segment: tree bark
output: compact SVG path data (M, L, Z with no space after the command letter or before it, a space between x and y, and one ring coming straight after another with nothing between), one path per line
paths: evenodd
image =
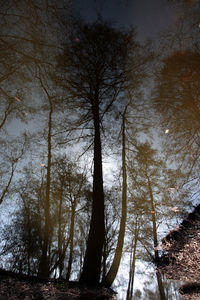
M167 300L167 298L166 298L163 284L160 272L158 271L156 271L156 274L158 286L160 295L160 300Z
M155 256L155 263L158 263L159 259L158 251L157 246L158 248L157 230L155 214L154 200L153 195L151 184L149 177L147 175L148 183L148 187L150 195L151 204L151 208L152 212L151 213L152 217L153 231L154 250Z
M75 199L72 203L71 221L70 228L70 250L68 263L68 267L66 276L66 280L69 281L70 276L71 272L73 256L74 239L74 233L75 217L75 211L76 205L75 201L76 201Z
M103 183L102 160L101 140L100 129L99 104L98 99L94 99L92 112L93 110L94 132L94 163L93 186L93 196L92 213L89 234L88 236L86 252L84 260L83 269L80 279L80 283L85 283L89 285L98 285L100 280L101 268L102 252L105 236L104 213L104 198Z
M105 278L102 282L102 286L103 285L107 287L110 287L115 279L118 271L122 255L122 253L124 241L126 222L127 212L127 182L126 161L126 148L125 127L125 118L127 107L126 105L122 118L122 169L123 179L122 200L122 213L120 222L120 226L117 245L113 261L109 271L108 272Z
M136 255L136 251L138 239L138 235L139 231L138 228L136 228L135 233L135 235L133 243L134 243L132 247L132 253L130 261L130 267L129 280L128 287L127 291L126 300L132 300L133 296L134 279L135 275L135 269Z
M60 181L61 181L60 196L59 202L58 219L58 261L59 275L59 279L60 277L61 279L64 266L63 257L63 252L62 245L63 247L62 238L62 218L63 200L63 194L64 178L61 178Z
M43 277L48 277L49 275L49 263L48 252L50 233L50 194L51 174L51 155L52 157L51 150L51 143L52 123L52 119L53 107L52 102L50 97L48 97L49 105L50 105L48 123L48 135L47 139L48 143L48 156L47 165L46 186L46 191L44 207L44 236L42 248L42 252L39 269L39 275Z

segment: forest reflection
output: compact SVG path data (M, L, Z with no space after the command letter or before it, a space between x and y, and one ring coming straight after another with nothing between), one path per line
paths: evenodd
M117 299L121 300L124 299L138 299L136 300L143 299L171 299L169 300L177 299L175 300L183 299L183 296L179 292L180 287L183 283L179 281L175 281L166 279L164 275L157 272L153 266L147 262L138 261L136 265L136 269L134 286L133 291L127 288L127 284L128 280L122 275L120 277L120 271L118 276L114 285L115 290L118 292ZM122 274L126 274L125 273L127 266L123 268Z
M0 175L0 205L7 212L8 217L1 216L0 246L1 268L15 272L45 278L63 278L67 281L73 280L85 285L111 287L119 291L119 299L174 299L181 299L178 290L179 283L167 281L156 268L164 253L160 240L184 218L189 210L197 204L199 192L199 171L200 73L199 30L194 25L197 19L195 6L189 6L191 18L177 20L182 29L167 32L160 41L159 47L150 42L140 43L133 28L121 29L100 19L88 24L73 12L70 1L32 1L20 0L20 5L15 1L10 0L0 6L1 19L0 98ZM186 4L181 7L183 16L188 8ZM183 44L187 36L188 44Z

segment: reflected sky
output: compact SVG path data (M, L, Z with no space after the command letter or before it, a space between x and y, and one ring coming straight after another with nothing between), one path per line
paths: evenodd
M151 263L145 262L139 259L136 264L136 271L134 283L134 293L133 300L165 300L160 297L155 267ZM128 276L127 272L128 268L127 262L126 255L125 255L121 264L119 272L114 285L115 290L119 293L117 295L117 300L126 300L127 290ZM183 296L179 293L179 289L183 283L180 281L170 280L166 279L164 275L161 275L163 281L166 300L182 300Z
M152 256L158 251L160 244L160 239L172 228L178 223L183 216L179 215L180 211L178 200L178 193L175 186L161 180L161 175L156 175L159 167L156 170L157 156L153 161L155 167L148 162L149 155L140 156L136 156L139 147L131 148L134 154L133 158L134 162L138 157L138 163L133 164L133 186L129 184L130 190L135 191L135 199L131 199L132 203L132 214L130 219L142 215L141 221L142 237L150 250ZM76 8L87 21L95 21L97 14L101 15L103 19L113 21L118 25L123 26L132 25L137 28L138 38L142 41L148 37L157 38L159 32L166 29L171 23L176 14L174 8L168 6L164 0L154 0L150 1L142 0L133 1L101 0L102 1L88 0L85 1L77 0L74 2ZM142 246L140 244L137 255L136 264L136 269L134 285L135 299L155 299L159 293L156 274L152 264L142 261L146 258L144 254L146 248L141 250ZM114 287L118 292L118 300L125 299L127 287L129 271L129 259L130 255L129 250L125 250L125 253ZM181 299L177 292L177 285L173 282L169 283L163 279L167 300L177 300ZM103 178L108 185L113 181L113 177L109 173L111 166L114 162L109 157L103 161L105 173L109 174ZM154 222L153 217L157 215L157 223L154 227L158 228L160 224L164 223L158 234L159 242L155 247L155 236L153 237L150 225ZM62 197L58 198L58 180L52 188L53 191L52 196L53 201L60 201ZM10 134L17 133L16 128L16 123L12 121L10 124ZM36 174L39 178L37 183L41 191L43 191L43 175L39 176ZM38 169L43 168L45 174L45 164L42 158L38 163ZM169 128L165 127L162 135L169 137L171 132ZM155 203L150 203L152 191L148 184L152 183ZM18 127L19 132L27 126L20 123ZM90 152L89 162L92 170L93 162L92 157ZM66 209L63 219L67 219L69 211ZM168 223L168 216L174 219L174 223ZM56 141L55 142L54 153L58 151ZM132 227L136 226L133 219L130 223ZM160 196L159 186L162 190L164 194ZM42 203L44 194L40 193ZM52 173L52 178L55 177L56 171ZM15 100L20 103L19 98L15 97ZM132 238L133 230L128 238ZM138 193L137 187L139 187L141 194ZM34 172L35 170L36 161L34 161ZM45 135L43 132L44 141L46 142ZM161 182L165 184L165 187L161 186ZM149 171L144 174L142 170ZM120 218L120 212L119 210L118 221ZM31 120L28 126L31 128ZM36 155L39 152L37 146ZM118 166L120 170L121 160ZM48 120L46 116L43 121ZM77 43L81 42L78 38ZM37 201L39 197L33 200ZM166 198L168 198L168 202L166 203ZM79 226L76 232L79 232ZM131 142L135 142L134 138ZM157 205L157 209L153 206ZM152 152L150 150L147 154ZM164 212L166 214L163 218ZM154 134L153 138L156 139ZM145 154L143 150L142 154ZM145 158L147 163L145 164Z
M79 0L75 0L75 7L79 10L81 15L88 21L93 21L96 19L96 15L98 14L102 15L103 19L112 21L121 26L131 25L135 27L138 34L138 38L141 40L148 38L154 38L158 37L159 32L166 29L173 21L176 15L174 6L169 6L165 0L149 0L151 1L141 0L87 0L83 1Z

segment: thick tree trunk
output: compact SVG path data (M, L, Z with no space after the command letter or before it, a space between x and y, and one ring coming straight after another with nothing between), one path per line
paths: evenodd
M117 245L115 252L114 258L111 266L105 278L102 282L102 286L103 285L107 287L110 287L115 279L118 271L121 259L124 241L126 223L127 211L127 181L126 162L126 158L125 127L125 117L127 106L123 113L122 120L122 168L123 180L122 201L122 213L120 222L120 226Z
M83 270L80 278L80 282L83 282L89 285L98 285L100 280L101 270L102 252L105 236L104 213L104 201L103 182L102 161L101 142L100 129L99 106L98 100L95 100L93 104L94 135L94 163L93 186L93 195L92 214L87 244L86 252L84 260Z

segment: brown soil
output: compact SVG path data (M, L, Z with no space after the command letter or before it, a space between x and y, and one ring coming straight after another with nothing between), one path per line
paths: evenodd
M0 300L45 300L49 299L54 300L72 300L76 299L87 300L115 300L116 298L113 291L109 289L103 288L88 288L75 282L68 282L68 283L63 280L40 280L35 277L21 276L17 274L12 273L1 270L0 273Z
M193 212L188 215L188 216L181 224L178 228L170 232L162 241L162 245L164 252L163 258L159 267L160 270L163 271L167 278L171 279L184 281L185 285L179 290L184 296L184 300L193 300L200 299L200 205L198 205Z

